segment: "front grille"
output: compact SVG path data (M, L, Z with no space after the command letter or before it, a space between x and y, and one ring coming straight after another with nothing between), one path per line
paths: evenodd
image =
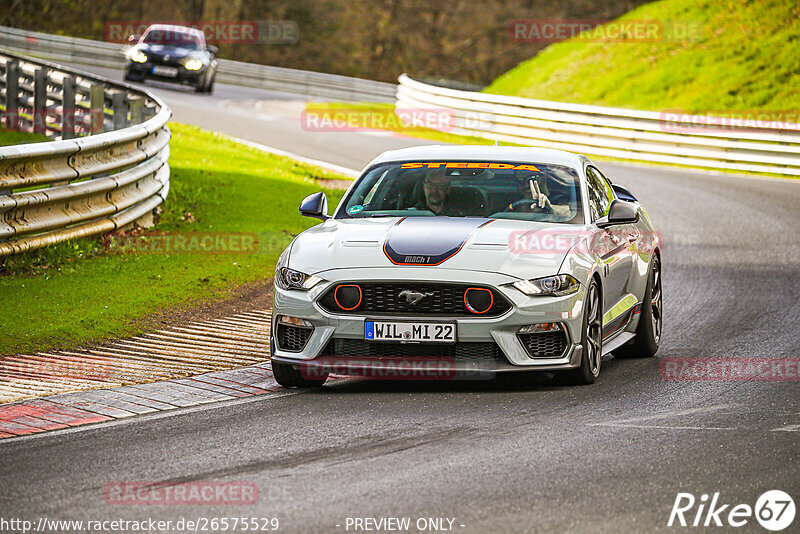
M493 304L485 313L479 314L472 313L464 304L464 292L471 287L483 287L466 284L422 283L412 282L403 283L391 282L373 282L361 283L355 282L335 284L325 292L319 301L320 306L328 312L336 314L366 314L416 316L416 315L441 316L498 317L512 308L510 302L496 290L489 288L493 296ZM351 310L344 310L335 302L334 293L338 285L350 285L355 283L362 289L362 299L359 305ZM400 297L400 293L406 290L426 294L416 305L408 304L406 297Z
M540 333L518 334L518 337L531 358L554 358L561 357L564 353L567 347L567 342L566 335L562 329L561 331Z
M460 361L479 362L493 361L508 362L497 344L493 342L459 342L451 344L426 344L379 342L370 342L358 339L347 339L333 338L328 343L320 356L331 356L347 358L369 358L373 359L390 358L402 358L406 359L421 358L447 358Z
M183 58L173 55L169 55L170 60L166 60L166 55L158 55L151 52L147 52L143 52L148 56L149 62L155 65L162 65L166 66L179 67L183 65Z
M291 352L299 352L304 348L313 331L314 328L294 326L279 323L277 326L277 339L279 348L284 351Z

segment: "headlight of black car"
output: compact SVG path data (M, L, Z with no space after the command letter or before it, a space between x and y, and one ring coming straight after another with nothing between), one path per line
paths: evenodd
M194 58L188 58L183 61L184 69L191 71L197 71L202 69L204 65L200 59Z

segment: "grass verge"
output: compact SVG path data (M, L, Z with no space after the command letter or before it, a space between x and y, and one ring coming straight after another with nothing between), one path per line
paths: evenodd
M78 240L9 258L0 281L0 354L70 347L143 332L150 325L147 318L175 310L194 308L210 301L228 298L232 289L272 277L277 257L293 236L316 223L299 215L297 208L302 197L321 189L316 180L341 179L345 177L283 157L268 154L234 142L222 136L190 126L172 123L170 193L159 222L145 242L157 245L157 251L132 253L129 247L110 246L108 238ZM221 237L210 252L200 253L191 246L192 238ZM173 243L184 238L183 252L163 252L163 243ZM338 203L343 190L328 191L331 205ZM256 236L257 246L244 247L242 242Z
M50 141L47 137L43 135L17 131L8 129L0 126L0 147L21 144L41 142Z
M484 92L548 100L658 111L668 109L696 112L720 110L781 110L797 112L800 107L800 6L796 0L661 0L644 5L624 15L618 21L654 21L667 27L701 28L687 39L666 39L655 42L590 42L580 37L554 44L495 80Z

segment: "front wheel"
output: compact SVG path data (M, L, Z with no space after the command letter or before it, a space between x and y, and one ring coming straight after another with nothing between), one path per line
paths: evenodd
M615 356L624 357L637 357L642 358L654 356L659 348L662 326L662 288L660 262L659 256L654 256L644 295L639 322L634 340L631 344L625 345L614 351Z
M594 383L599 375L602 357L602 297L599 286L595 280L591 278L584 304L585 313L583 317L581 338L582 358L580 366L565 373L565 377L569 383L576 385L584 385Z
M287 364L279 363L272 361L272 367L273 375L278 384L286 388L305 387L321 387L327 379L328 373L319 374L318 378L312 379L303 377L301 372L296 369L291 365Z

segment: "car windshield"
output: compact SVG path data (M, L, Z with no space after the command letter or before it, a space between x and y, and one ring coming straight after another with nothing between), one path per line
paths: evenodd
M362 218L388 216L427 216L482 217L572 223L583 223L579 177L574 168L560 165L520 162L442 161L436 162L412 161L382 164L370 169L358 182L344 201L336 218Z
M196 50L203 48L203 40L199 34L178 29L155 29L147 32L143 39L144 43L148 44L170 46L174 46Z

